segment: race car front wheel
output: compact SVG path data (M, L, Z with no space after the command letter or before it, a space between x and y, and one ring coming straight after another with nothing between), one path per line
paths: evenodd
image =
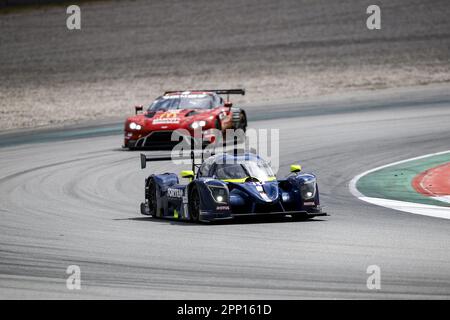
M239 109L235 111L234 110L232 117L233 121L233 125L234 129L241 129L245 132L247 128L247 121L245 113L241 110Z
M215 121L215 128L218 130L222 130L222 126L220 121L221 120L217 119Z
M198 191L196 187L193 187L190 193L189 202L189 208L190 220L193 222L197 222L199 221L200 211L200 197Z
M240 124L239 128L243 130L245 132L246 132L247 126L247 121L246 117L244 113L242 113L241 116L240 120Z
M146 198L147 198L150 216L157 217L157 208L156 191L156 187L155 183L153 179L149 179L148 185Z

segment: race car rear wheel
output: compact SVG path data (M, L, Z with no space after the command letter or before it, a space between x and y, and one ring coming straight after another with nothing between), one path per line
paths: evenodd
M154 180L150 178L148 184L147 193L146 197L148 202L149 212L152 217L157 217L157 205L156 190L156 186Z
M200 197L197 189L194 185L190 193L189 202L189 206L190 220L193 222L197 222L199 221L200 213Z

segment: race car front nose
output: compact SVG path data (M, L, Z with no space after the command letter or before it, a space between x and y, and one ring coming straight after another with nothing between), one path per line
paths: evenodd
M240 206L244 206L246 203L243 197L238 194L232 194L234 193L230 194L230 205L236 207Z

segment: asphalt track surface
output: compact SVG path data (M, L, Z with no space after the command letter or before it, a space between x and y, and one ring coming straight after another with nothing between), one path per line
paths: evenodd
M306 171L314 171L318 175L323 205L331 216L306 222L293 222L288 219L212 225L200 225L147 218L139 215L139 202L143 199L143 177L151 172L178 171L170 162L153 163L146 171L140 170L138 152L121 151L121 134L73 139L44 141L3 147L0 152L0 187L1 203L0 242L0 298L67 298L224 299L375 298L450 298L450 221L399 212L365 203L352 196L347 186L351 178L363 171L387 163L420 155L449 149L450 135L450 89L448 84L414 89L339 98L313 103L292 103L279 106L255 106L249 112L256 115L250 126L254 128L280 128L280 175L286 174L290 164L300 162ZM81 269L81 291L66 290L66 267L77 264ZM378 265L381 269L381 290L367 290L368 265Z

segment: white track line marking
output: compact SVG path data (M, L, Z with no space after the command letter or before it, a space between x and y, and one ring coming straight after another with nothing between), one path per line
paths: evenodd
M359 199L372 204L389 208L396 210L420 215L424 215L439 218L450 219L450 207L444 207L432 205L422 204L402 201L386 199L365 197L360 197Z
M356 187L358 180L370 173L386 168L411 161L418 160L434 156L450 153L450 150L424 155L399 161L374 168L357 175L349 183L349 190L354 196L363 201L376 205L400 211L440 218L450 219L450 208L424 204L393 200L367 197L360 192ZM445 202L450 202L450 197L448 197Z
M433 199L443 202L450 203L450 195L445 195L447 196L437 196L433 197Z

